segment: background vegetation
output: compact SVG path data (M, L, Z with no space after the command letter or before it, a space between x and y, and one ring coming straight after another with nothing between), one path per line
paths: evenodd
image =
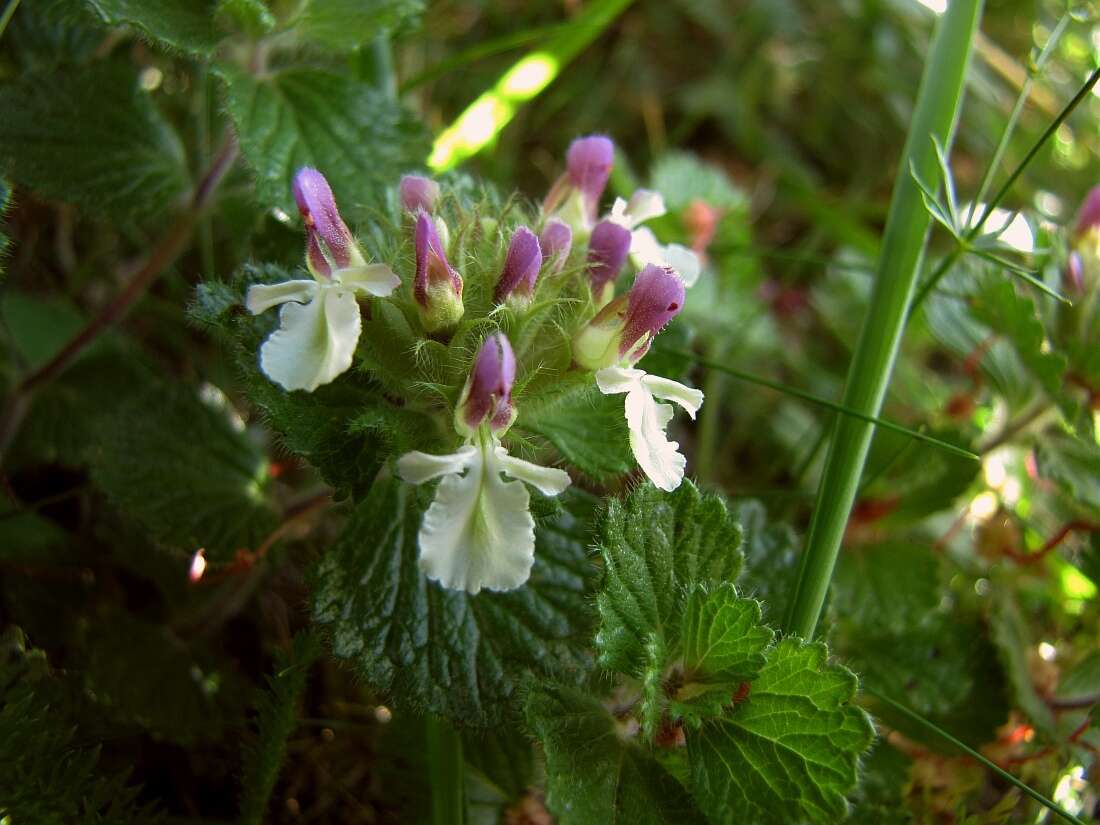
M558 3L390 0L9 0L0 29L0 162L4 177L0 365L5 390L0 435L0 822L405 822L426 820L440 777L425 707L461 723L467 821L545 823L581 772L548 694L523 708L523 674L542 658L512 639L480 705L408 666L407 650L363 657L364 629L339 624L360 570L354 538L395 515L359 504L391 448L384 425L355 418L362 399L338 386L315 402L290 403L243 358L231 291L258 266L299 267L304 241L288 183L298 165L315 164L329 177L345 216L371 249L382 248L400 174L425 169L434 139L524 54L544 48L565 58L558 75L452 175L447 186L483 181L535 203L558 177L570 139L598 131L617 141L614 195L648 184L664 193L670 213L653 224L660 237L706 249L707 271L651 356L707 392L699 421L676 432L697 483L728 502L728 545L741 524L741 591L764 602L764 619L781 628L795 592L799 560L870 290L899 165L938 11L911 0L652 0ZM1084 820L1097 815L1100 676L1100 455L1093 418L1100 394L1099 262L1071 309L1062 302L1077 207L1100 178L1100 98L1087 90L1070 115L1045 136L1096 69L1099 38L1094 8L1045 0L989 0L973 48L961 118L949 160L925 186L934 221L920 279L943 275L911 314L881 416L921 435L877 429L817 636L859 677L879 735L851 798L850 822L1034 822L1055 815L891 703L900 702ZM611 683L594 664L595 597L604 564L586 549L615 545L601 496L639 506L638 478L621 468L584 474L580 493L544 527L539 552L578 569L555 653L597 693ZM968 237L970 201L989 199L1023 165L982 232ZM196 583L189 579L199 546L209 567ZM679 780L674 737L663 767ZM694 807L660 821L696 821Z

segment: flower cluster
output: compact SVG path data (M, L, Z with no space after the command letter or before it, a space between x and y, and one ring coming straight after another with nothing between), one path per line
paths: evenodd
M528 485L549 497L562 493L572 481L564 470L539 465L512 455L506 443L514 423L523 429L523 410L533 378L552 385L557 374L565 387L589 386L608 396L622 394L630 447L642 471L662 490L674 490L683 479L686 460L666 434L676 403L694 417L703 402L702 392L637 368L658 333L682 310L687 289L699 275L699 261L693 251L675 244L662 245L644 223L666 211L660 194L645 189L615 203L601 218L600 203L612 168L615 146L604 136L577 139L568 150L566 172L552 187L540 210L523 218L522 208L496 219L425 177L408 175L398 185L399 231L412 251L411 261L390 260L394 268L408 272L405 288L389 264L371 263L342 219L326 179L314 169L299 170L293 191L306 229L305 263L312 279L251 286L245 304L254 315L281 304L279 326L261 345L259 363L264 374L287 390L316 390L352 367L364 330L370 342L384 336L391 322L421 338L415 348L443 349L467 367L448 384L433 373L430 382L440 393L427 412L447 416L445 430L454 434L436 452L408 451L395 463L398 477L414 485L440 479L419 530L420 567L444 587L468 591L512 589L527 581L534 561L535 535ZM430 383L427 376L397 374L387 383L412 387ZM386 299L393 308L362 313L359 301ZM628 290L616 291L629 262L636 274Z

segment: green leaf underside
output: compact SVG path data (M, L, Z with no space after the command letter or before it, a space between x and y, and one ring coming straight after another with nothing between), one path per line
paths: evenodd
M590 665L585 649L590 625L588 586L592 571L579 521L567 511L537 528L535 562L529 582L521 588L505 593L483 592L476 596L443 589L426 579L418 567L417 533L429 490L420 493L392 478L380 481L355 511L338 541L321 562L315 576L314 617L326 629L334 654L352 661L371 686L401 706L439 713L466 725L490 725L505 717L525 672L532 671L568 678L582 675Z
M208 559L227 561L239 548L254 549L275 526L275 515L264 499L262 487L267 461L252 442L232 425L229 412L200 400L191 390L160 385L132 397L99 427L97 448L92 455L92 478L122 512L135 518L155 538L187 552L206 547Z
M791 823L803 817L815 822L836 822L848 810L845 795L856 782L858 755L869 746L874 733L867 714L850 703L857 688L856 676L844 668L826 664L827 652L823 644L806 644L789 637L772 650L747 700L725 717L707 722L700 731L687 736L694 793L712 823Z
M0 88L0 110L6 114L0 121L0 161L13 181L26 185L45 197L74 202L100 213L105 211L121 216L161 212L187 187L188 178L184 148L177 134L137 84L134 67L110 60L90 65L25 74L18 82Z
M611 501L604 522L599 546L606 568L604 587L596 600L601 620L596 645L602 666L625 673L637 673L646 656L645 640L654 633L666 648L679 637L676 625L682 612L685 589L689 584L734 581L741 567L741 531L716 495L704 495L688 480L673 493L664 495L648 484L638 488L625 499Z
M216 70L223 83L226 107L239 137L243 156L255 174L257 199L264 207L278 207L290 215L297 214L291 194L292 177L301 166L313 166L326 175L345 216L365 206L379 205L386 186L395 184L401 173L421 162L427 150L422 130L402 107L373 88L344 75L313 68L290 68L257 78L225 63Z
M676 825L701 821L701 816L682 786L644 749L630 739L600 702L588 695L565 687L539 686L530 693L526 705L528 723L544 745L547 779L547 804L561 825Z
M205 56L213 51L221 38L214 24L215 0L85 0L107 25L132 25L153 43L169 49Z

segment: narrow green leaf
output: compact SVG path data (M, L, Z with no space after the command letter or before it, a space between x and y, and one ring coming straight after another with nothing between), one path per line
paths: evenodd
M207 57L219 43L220 36L214 24L215 0L85 0L106 25L132 25L153 43L165 48Z
M167 208L186 188L188 181L185 150L177 134L138 85L134 68L118 62L105 61L89 66L26 74L13 84L0 87L0 111L7 113L0 121L0 162L13 181L29 187L46 197L75 202L97 214L107 211L116 215L154 214Z
M858 759L874 738L868 715L851 703L857 688L856 676L840 666L827 664L827 650L822 644L806 644L788 637L769 653L767 664L753 683L748 697L723 718L711 720L687 738L693 793L712 823L789 823L805 819L819 824L839 821L847 811L846 795L856 783Z
M328 176L342 210L349 211L380 203L386 187L394 185L402 172L421 163L426 144L420 126L401 106L372 87L341 74L313 68L288 68L257 77L224 63L216 70L223 83L226 105L238 133L243 156L255 174L257 199L266 207L278 207L288 214L296 214L291 192L291 179L299 167L312 165Z
M536 528L535 564L529 582L521 588L505 593L483 592L476 596L444 589L426 579L418 567L417 533L428 495L392 479L382 479L356 509L334 547L327 552L315 573L314 618L323 626L335 655L349 660L373 688L402 707L438 713L466 725L490 725L505 718L525 673L582 675L590 663L585 649L590 630L589 589L593 570L587 556L582 522L567 510Z
M561 825L590 825L594 823L645 825L676 825L700 821L700 814L680 784L638 743L628 728L614 718L601 703L585 693L560 686L539 686L532 690L526 702L526 720L542 744L546 760L547 804Z
M921 202L921 192L911 176L899 175L893 193L870 302L850 366L842 404L865 416L877 416L885 398L923 255L930 219ZM798 586L786 627L793 634L812 639L824 601L874 431L870 423L848 416L837 419L811 523ZM972 43L982 8L980 0L954 0L940 19L933 39L902 158L902 168L913 167L923 179L933 175L937 162L932 137L948 149L952 145Z

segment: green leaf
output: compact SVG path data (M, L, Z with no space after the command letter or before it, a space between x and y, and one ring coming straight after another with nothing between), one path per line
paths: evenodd
M215 0L85 0L106 25L130 25L137 29L154 44L169 49L207 57L214 49L221 38L214 24Z
M155 214L164 210L184 191L188 183L185 150L179 138L145 92L139 88L133 67L113 61L105 61L87 66L24 74L17 82L0 88L0 110L8 114L0 120L0 162L13 181L27 186L44 196L76 203L96 213L109 212L119 216Z
M806 819L812 822L835 822L847 812L846 794L856 785L858 757L871 743L874 731L867 715L851 702L858 684L855 675L840 666L826 664L827 650L822 644L806 644L788 637L769 653L768 662L752 685L750 696L727 716L707 722L687 739L694 795L712 823L788 823Z
M1100 447L1081 439L1076 439L1064 434L1048 434L1038 441L1036 448L1036 457L1040 475L1055 481L1077 506L1084 506L1096 514L1100 514Z
M590 631L590 578L593 572L586 553L586 539L579 519L567 510L537 527L535 562L529 582L515 591L474 595L444 589L426 579L418 567L417 534L428 497L393 479L382 479L354 512L335 546L323 558L315 574L314 619L326 629L334 655L350 660L372 687L400 706L439 713L466 725L490 725L504 718L526 672L581 676L590 664L585 650Z
M92 458L92 478L122 512L135 518L154 538L191 552L204 546L210 559L226 561L240 548L255 548L275 525L275 515L264 498L263 487L266 475L266 460L242 430L233 424L233 412L200 400L190 389L164 385L132 397L100 426L98 447Z
M662 155L651 171L651 186L664 197L667 206L672 210L684 209L694 201L701 200L713 207L723 210L746 210L748 205L748 199L744 193L733 185L724 171L719 167L701 160L695 156L684 152L672 151Z
M1026 367L1047 393L1056 396L1062 392L1062 379L1067 363L1064 356L1051 350L1034 300L1020 293L1012 282L993 273L981 279L978 291L971 303L971 311L975 318L1009 341Z
M594 386L584 391L567 395L558 402L536 407L535 412L528 412L521 406L517 427L542 435L555 447L570 464L597 481L604 481L634 470L636 464L630 449L622 399L601 394Z
M1004 691L1005 678L985 626L971 614L942 600L938 556L925 544L892 542L848 548L840 557L831 589L832 644L835 652L860 673L864 684L889 696L895 696L920 713L966 741L979 744L988 740L1007 715L1008 706ZM924 731L884 709L883 717L904 732L938 747L943 746Z
M750 599L740 598L733 583L725 582L712 587L698 585L690 591L681 624L681 646L683 653L683 686L679 689L674 708L678 714L698 719L698 714L719 715L743 682L750 682L756 679L765 663L765 652L774 639L774 631L760 624L761 612L759 603Z
M1010 586L995 588L994 607L991 613L991 637L1000 654L1016 706L1024 711L1038 730L1052 739L1055 732L1055 721L1053 713L1035 687L1027 654L1035 646L1019 608L1011 594Z
M302 166L314 166L327 176L344 213L381 203L385 188L394 185L402 172L421 163L428 149L421 126L396 102L345 75L314 68L291 68L255 77L225 63L216 70L223 83L226 107L236 128L244 158L255 173L257 198L264 207L279 207L288 214L296 214L291 192L292 175Z
M690 481L686 481L674 492L666 495L647 483L622 500L611 500L602 523L599 546L606 568L605 580L597 601L601 621L595 644L603 667L629 674L639 674L646 657L646 640L653 635L665 650L673 647L680 637L676 626L683 611L686 589L691 584L734 581L741 566L741 532L721 500L713 494L702 495Z
M306 0L299 15L295 20L294 30L301 39L335 50L349 51L370 43L376 34L399 26L423 11L425 0Z
M731 518L740 525L743 535L744 566L738 584L740 591L762 603L764 620L777 625L786 613L789 599L797 582L798 572L800 541L794 530L787 524L780 522L769 522L767 511L760 501L744 499L732 502L729 506Z
M906 790L913 760L883 739L879 739L863 760L859 787L851 798L852 808L845 822L851 825L904 825L912 820L911 812L906 808Z
M267 677L267 688L258 692L257 703L257 738L245 745L241 803L241 822L245 825L259 825L265 821L269 799L276 783L287 748L287 741L296 726L300 701L305 689L310 667L321 651L316 637L304 631L294 638L290 652L278 651L275 673Z
M539 686L532 690L525 705L528 723L542 743L546 761L547 804L561 825L589 825L593 823L644 825L673 825L700 821L700 815L681 785L664 769L596 699L579 691L557 686Z

